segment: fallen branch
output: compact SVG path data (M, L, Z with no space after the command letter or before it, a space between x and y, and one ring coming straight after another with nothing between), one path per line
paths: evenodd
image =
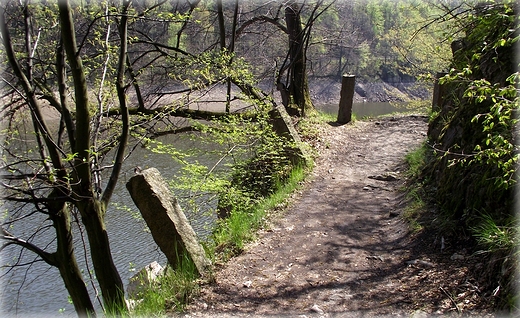
M457 310L457 311L460 315L461 311L457 304L453 298L443 287L439 287L439 288L451 301Z

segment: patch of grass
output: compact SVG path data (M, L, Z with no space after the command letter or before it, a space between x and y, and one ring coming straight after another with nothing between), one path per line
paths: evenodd
M427 203L425 202L424 183L420 178L422 170L426 163L426 158L428 151L428 146L424 142L421 146L410 152L405 156L405 160L408 166L406 173L406 175L409 179L409 183L405 189L406 193L407 204L403 212L403 218L408 222L410 229L413 233L417 233L423 229L423 226L419 220L424 211L427 209Z
M493 217L485 213L479 218L479 224L470 228L478 244L484 248L491 252L495 252L499 250L513 250L518 245L517 228L514 221L510 221L503 225L498 225Z
M409 188L406 197L408 202L403 212L402 216L404 220L408 222L410 229L412 233L417 233L423 230L423 226L419 221L419 217L421 216L421 212L425 210L426 204L423 199L419 189L413 189Z
M319 111L318 113L317 111L318 120L321 122L335 122L337 119L337 114L327 112Z
M143 290L139 294L139 300L136 300L135 306L130 313L129 317L162 317L171 311L179 312L183 311L188 299L198 291L198 273L195 265L191 259L185 257L180 263L179 267L174 270L167 267L163 275L159 276L156 281L150 282L148 286L144 286Z
M407 103L406 103L405 107L409 112L413 113L428 114L431 110L432 106L431 105L431 101L428 99L420 99L418 100L412 100Z
M323 112L319 111L321 112L318 112L318 117L321 122L324 122L335 123L337 120L338 115L333 113L329 113ZM351 118L351 123L357 121L357 114L353 112L352 111Z
M313 140L318 138L320 134L320 127L325 123L332 123L336 121L337 115L330 113L318 110L303 118L298 122L297 126L300 137L304 140Z
M208 246L209 252L214 255L220 261L225 261L241 252L247 243L255 239L256 233L261 227L265 225L269 213L286 206L287 200L293 192L301 186L301 182L307 174L308 169L301 167L295 167L283 184L277 184L275 192L260 200L255 201L252 205L234 206L228 218L222 219L214 233L212 246Z
M428 151L428 147L425 141L421 146L410 152L405 156L405 160L408 165L407 175L411 178L417 178L420 176L421 172L424 167L426 163L426 156Z
M301 119L297 124L298 133L302 139L307 141L311 140L315 140L319 138L320 132L320 124L327 122L333 121L333 120L330 114L320 111L316 111L306 117Z
M278 183L276 187L279 190L274 193L257 204L257 208L261 210L267 211L280 208L280 205L287 203L287 199L291 196L291 194L301 187L301 183L305 178L310 168L305 168L300 166L293 169L289 178L282 184Z

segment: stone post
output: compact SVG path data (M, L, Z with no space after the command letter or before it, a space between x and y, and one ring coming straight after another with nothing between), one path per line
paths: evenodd
M340 96L339 108L338 112L337 123L341 124L345 124L351 121L353 100L354 95L355 81L355 75L349 75L345 74L342 78L342 84Z
M439 83L439 79L444 76L448 74L444 72L438 72L436 75L434 86L432 104L432 111L438 111L441 109L444 95L444 89L445 91L444 85L440 85Z
M196 234L179 205L177 201L172 195L166 183L156 168L149 168L134 176L129 180L126 186L134 202L140 211L151 232L153 239L167 258L169 265L174 269L178 268L182 260L188 257L193 261L199 273L203 275L207 273L211 263L206 256L203 248L198 241Z
M289 115L286 111L284 105L277 105L269 112L271 123L276 133L281 136L294 143L295 148L291 149L284 149L290 153L288 153L290 160L295 164L301 164L304 166L308 165L310 156L302 146L302 142L298 133L294 127L291 119Z

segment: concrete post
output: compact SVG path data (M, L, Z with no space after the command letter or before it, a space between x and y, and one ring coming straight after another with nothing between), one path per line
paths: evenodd
M355 75L349 75L345 74L342 78L342 85L340 95L339 109L338 112L337 123L341 124L345 124L351 121L353 100L354 95L355 81Z

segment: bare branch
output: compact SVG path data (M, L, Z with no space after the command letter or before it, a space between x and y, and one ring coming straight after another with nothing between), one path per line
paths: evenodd
M244 31L247 27L257 22L264 23L270 23L272 24L285 33L288 34L288 31L286 27L279 21L282 20L278 17L273 18L263 15L261 16L256 16L245 22L236 30L236 36L239 37Z
M27 241L21 239L13 235L6 230L2 226L1 230L2 232L0 236L0 239L7 241L0 248L0 252L6 247L10 245L18 245L31 251L36 254L40 257L48 264L53 266L57 266L57 264L54 253L50 253L45 251L41 249L35 245Z
M124 0L123 3L122 18L119 26L120 40L120 47L116 85L117 92L122 118L122 129L113 169L106 187L103 193L101 200L105 205L107 205L114 191L122 166L124 158L124 153L128 142L129 130L129 113L126 100L126 96L124 88L124 77L127 53L128 41L127 37L128 19L127 12L131 2L128 0Z

